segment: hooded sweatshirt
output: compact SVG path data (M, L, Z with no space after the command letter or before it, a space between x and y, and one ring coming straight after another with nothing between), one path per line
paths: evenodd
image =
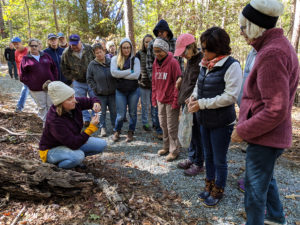
M118 67L117 63L117 59L118 55L114 56L111 61L111 68L110 66L112 76L116 78L117 78L117 90L123 92L129 92L134 91L137 89L138 85L138 79L140 75L140 62L138 58L134 56L132 43L131 43L130 39L126 38L124 38L120 43L118 52L121 54L121 46L124 42L128 42L131 46L131 56L126 59L122 70Z
M173 109L180 107L177 102L178 96L178 92L175 86L177 78L181 75L181 70L178 61L174 58L172 53L169 51L168 55L160 66L156 58L153 64L152 83L152 105L157 107L157 101L164 104L171 104Z

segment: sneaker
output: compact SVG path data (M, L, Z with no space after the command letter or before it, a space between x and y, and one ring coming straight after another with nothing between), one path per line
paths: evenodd
M177 167L181 169L185 169L185 170L190 168L192 165L194 163L189 160L185 160L177 164Z
M161 156L165 155L170 152L169 151L169 150L162 149L158 151L157 154Z
M133 141L133 131L128 131L127 138L126 137L126 142L130 142Z
M238 179L238 189L242 192L244 193L245 192L244 179L240 179L239 181Z
M203 172L204 172L204 168L196 165L194 164L192 164L191 167L185 170L184 173L186 176L195 176Z
M274 220L270 218L265 218L264 220L264 224L271 225L287 225L287 222L284 218L284 222L281 222L283 223Z
M170 162L173 161L178 158L179 154L180 153L169 153L166 158L166 161Z
M146 131L151 131L151 129L149 125L147 124L145 125L143 125L143 129Z
M224 188L221 188L215 185L212 190L209 196L205 199L203 203L205 205L203 206L210 207L215 207L220 201L223 198Z
M115 143L116 142L120 139L120 131L116 131L113 135L112 139Z
M101 128L100 137L106 137L107 136L106 129L107 128Z

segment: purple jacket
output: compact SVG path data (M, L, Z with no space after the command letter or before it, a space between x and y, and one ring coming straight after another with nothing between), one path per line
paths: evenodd
M39 62L32 56L29 54L23 57L21 64L21 68L20 81L26 85L28 86L31 91L43 91L42 87L45 82L45 81L49 80L53 81L58 80L58 73L57 68L54 61L52 60L51 56L46 53L42 52L40 52L40 57Z
M257 52L256 60L245 84L237 128L237 132L239 136L249 143L278 148L287 148L291 146L292 137L291 111L299 78L299 62L294 48L283 34L283 30L278 28L273 28L264 32L262 36L255 40L252 44Z
M56 108L53 104L48 112L45 125L41 139L39 145L39 150L45 150L53 148L59 146L65 146L71 149L75 150L80 148L84 144L85 144L89 137L89 135L82 131L81 131L83 127L82 110L91 109L94 103L99 102L96 98L76 97L77 102L74 110L69 113L65 113L60 117L56 112Z

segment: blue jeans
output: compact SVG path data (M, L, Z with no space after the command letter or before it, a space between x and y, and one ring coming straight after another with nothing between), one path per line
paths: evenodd
M139 98L139 87L135 90L130 92L121 92L117 90L116 91L116 104L117 118L116 118L114 131L121 131L125 114L126 114L127 106L128 105L130 119L129 124L129 131L135 131L137 119L137 106Z
M27 87L24 83L20 94L20 95L17 105L16 109L20 111L22 111L24 107L27 97L29 93L29 90L28 85Z
M110 114L110 116L112 127L114 127L116 119L116 107L115 98L115 94L112 95L104 96L97 95L99 96L97 96L100 101L101 105L100 120L99 127L102 128L106 128L106 115L107 107L108 107Z
M87 83L82 83L75 80L73 82L73 88L75 92L75 97L87 97L87 93L89 96L90 97L95 97L95 95L93 91L89 86ZM92 120L91 119L91 115L88 110L83 110L82 112L83 116L83 120L84 122ZM93 117L94 113L92 110L92 115Z
M227 153L230 142L233 129L233 125L223 127L219 128L207 128L200 126L201 135L203 146L205 160L206 172L206 178L209 180L215 180L216 186L221 188L225 188L226 184L227 176L228 172L227 159Z
M151 103L151 115L153 127L156 129L156 133L159 134L163 134L162 127L161 129L158 115L158 107L153 107ZM152 99L152 93L151 91L151 95L150 99Z
M53 164L57 164L59 168L61 168L68 169L73 168L81 164L85 156L89 156L101 153L105 149L107 145L106 141L99 138L91 137L89 137L88 141L77 150L73 150L65 146L60 146L50 149L47 154L47 162Z
M143 125L147 125L148 123L148 119L149 109L151 105L151 98L150 100L151 94L151 89L140 88L141 101L142 111L142 123Z
M9 74L11 77L12 79L13 77L13 69L14 71L14 77L17 81L18 77L18 74L17 69L16 62L7 61L8 66L9 70Z
M273 177L275 163L277 159L282 153L283 149L269 147L253 144L249 144L247 148L246 159L245 191L245 208L247 215L247 225L264 225L265 210L266 208L266 218L272 219L272 220L283 224L285 221L285 217L283 212L283 208L281 202L279 198L279 194L277 186L276 181Z
M243 80L240 93L239 94L237 102L238 106L240 107L241 102L243 94L243 91L244 85L248 77L248 74L244 74Z
M188 149L188 156L189 160L198 166L203 167L203 163L204 159L201 140L200 124L198 124L196 113L193 113L193 120L192 133L192 137L190 145Z

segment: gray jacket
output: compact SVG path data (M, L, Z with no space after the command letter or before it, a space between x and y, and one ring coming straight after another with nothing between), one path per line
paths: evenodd
M110 95L115 94L116 86L116 79L111 75L110 68L110 59L106 57L106 61L105 64L100 63L95 60L92 60L89 64L86 77L88 85L91 87L96 95Z

